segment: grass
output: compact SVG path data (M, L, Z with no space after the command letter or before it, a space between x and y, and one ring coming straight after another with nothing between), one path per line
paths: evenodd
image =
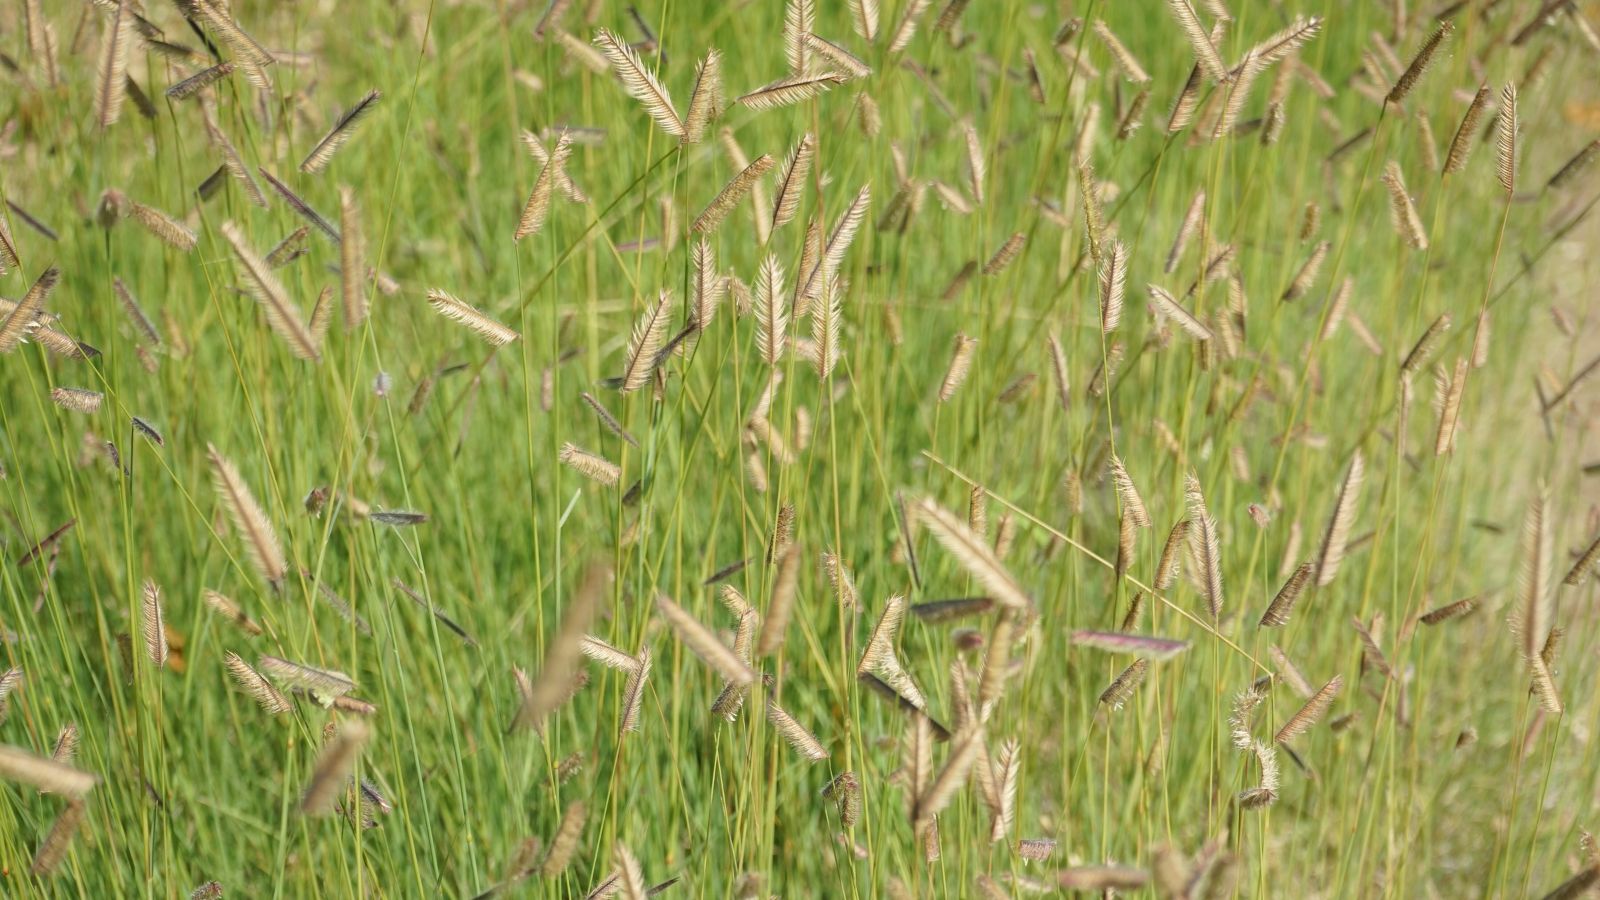
M41 874L34 856L69 800L10 783L0 804L0 883L6 896L179 896L212 879L232 896L582 896L613 873L624 845L669 896L1020 896L1103 863L1200 875L1196 896L1527 896L1600 871L1578 841L1600 781L1592 587L1558 583L1594 533L1590 422L1592 174L1542 187L1592 132L1594 51L1566 13L1514 44L1539 2L1470 3L1408 98L1382 106L1395 75L1375 33L1406 63L1435 26L1421 8L1399 25L1388 4L1236 1L1218 49L1230 65L1298 14L1326 16L1319 35L1255 80L1231 137L1165 125L1195 56L1164 5L1078 1L1072 14L1106 23L1152 78L1142 127L1121 139L1116 125L1137 93L1090 27L1054 46L1062 18L1046 4L973 4L950 33L934 33L935 4L905 51L887 51L902 5L884 9L876 41L859 38L842 3L820 10L815 27L873 69L804 103L758 112L731 101L703 142L679 147L617 83L535 33L539 3L239 3L232 14L279 58L264 97L237 71L205 92L247 165L265 167L337 225L342 184L358 197L368 258L399 290L370 289L371 317L349 329L340 314L340 247L313 228L304 256L276 271L302 316L329 286L335 321L313 364L270 330L221 229L230 220L259 254L305 222L276 195L257 209L235 179L203 201L194 191L219 164L196 99L167 100L164 89L195 71L133 39L127 70L154 106L99 128L94 89L111 11L35 3L55 32L60 77L48 78L17 7L0 13L3 214L22 261L0 286L13 301L51 264L63 275L45 308L100 356L65 360L31 340L0 357L0 618L4 666L20 668L0 742L47 756L68 722L82 734L74 765L98 776L65 857ZM665 288L678 298L664 337L678 333L693 290L690 223L737 172L721 129L749 155L783 159L806 131L819 139L799 213L768 244L794 285L808 222L832 223L864 184L873 205L842 262L840 358L825 380L797 349L769 366L733 301L661 363L662 387L618 393L634 323ZM290 713L269 717L228 680L229 651L254 665L264 654L347 673L375 709L354 771L393 806L363 829L357 816L300 813L324 740L360 715L297 696ZM782 3L668 3L638 9L659 39L643 53L685 113L699 57L718 47L728 100L785 76ZM720 569L766 619L782 566L766 562L776 520L790 506L796 552L793 614L733 724L710 713L722 683L656 611L661 593L729 641L737 623L705 580ZM894 654L954 738L917 765L917 722L857 680L856 664L887 601L997 596L1009 576L1028 601L947 624L906 617ZM655 662L627 734L628 673L584 662L589 684L531 730L514 669L541 676L591 565L608 571L588 633ZM1196 512L1184 491L1192 473L1220 537L1221 617L1190 576L1151 596L1168 528ZM1493 114L1462 172L1436 171L1479 82L1520 88L1515 197L1497 181ZM1295 565L1315 560L1342 481L1358 452L1366 466L1338 576L1305 592L1282 628L1257 623ZM1129 271L1121 325L1105 335L1076 164L1089 163ZM566 169L592 202L555 198L538 233L511 240L541 168L518 134L582 126ZM269 586L213 482L208 444L237 466L288 557L282 587ZM1010 576L961 563L917 509L925 497L962 517L977 486ZM1187 641L1113 710L1097 698L1136 656L1083 645L1084 629ZM1437 455L1433 375L1471 357L1482 310L1493 321L1486 364L1467 373L1453 451ZM1560 715L1530 695L1529 664L1508 619L1533 611L1566 634L1553 664ZM975 739L949 673L961 661L976 696L996 630L1015 627L1014 662ZM708 238L718 268L754 285L763 251L748 198ZM1011 739L1021 748L1013 827L996 842L977 771ZM988 746L937 816L937 861L913 825L912 783L928 798L948 760L971 761L976 739ZM108 189L185 221L199 239L188 253L97 207ZM1272 735L1303 705L1273 647L1316 689L1339 675L1345 685L1318 724L1272 751ZM375 88L384 96L319 175L295 169L337 116ZM588 809L570 866L550 877L518 850L530 836L549 844L571 803ZM446 291L521 334L498 349L429 307L428 290ZM1115 453L1150 512L1117 578L1120 500L1107 471ZM560 20L584 45L599 25L639 41L640 26L620 4L578 4ZM1416 251L1393 228L1382 173L1397 161L1430 246ZM1146 311L1146 283L1165 287L1214 334L1204 346ZM158 668L145 655L143 582L160 585L169 658ZM1261 140L1270 92L1287 65L1308 67L1337 91L1291 76L1276 142ZM883 219L897 201L896 151L927 193L902 232ZM759 711L770 700L820 741L827 759L807 761ZM1415 372L1403 412L1401 358L1441 314L1454 324ZM1236 696L1275 673L1239 750L1229 734ZM848 828L822 788L847 771L860 783L860 820ZM567 442L621 467L613 486L557 462ZM1170 275L1163 263L1196 192L1205 191L1204 221ZM173 5L146 8L167 41L204 50ZM163 340L154 347L116 301L114 278L139 298ZM231 596L264 631L251 636L206 606L206 589ZM965 379L939 400L957 334L976 339ZM1021 253L998 273L960 277L1020 232ZM1540 495L1548 555L1529 554L1521 523ZM967 122L987 163L982 203L970 198ZM851 572L859 602L844 602L820 562L827 551ZM52 404L56 386L103 393L90 414ZM1262 779L1261 756L1283 770L1265 806L1239 802ZM777 370L766 420L778 439L754 439L746 423ZM1322 241L1326 259L1298 299L1280 299ZM1469 616L1419 625L1422 612L1476 596ZM426 512L421 525L382 525L366 509ZM401 592L396 579L460 625L470 643ZM638 444L625 442L579 397L591 393ZM1234 248L1224 278L1201 278L1220 244ZM931 179L969 196L966 214L941 202ZM1054 842L1045 860L1024 859L1021 840ZM1043 98L1031 97L1024 51L1036 58ZM1324 327L1346 281L1349 301L1337 329ZM1064 400L1047 338L1062 347ZM1546 589L1523 588L1530 555ZM1364 652L1354 617L1382 648Z

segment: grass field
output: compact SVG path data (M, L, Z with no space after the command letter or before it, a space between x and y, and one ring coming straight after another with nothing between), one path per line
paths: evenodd
M1600 782L1596 545L1594 223L1600 8L1590 3L1259 0L831 3L481 2L23 0L0 9L0 548L0 896L164 897L413 897L1017 897L1064 891L1186 897L1577 897L1600 883L1600 853L1586 841Z

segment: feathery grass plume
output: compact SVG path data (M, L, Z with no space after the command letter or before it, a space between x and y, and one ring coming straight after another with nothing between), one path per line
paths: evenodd
M360 212L354 190L347 186L340 186L340 228L342 236L340 243L341 297L343 305L345 328L353 330L366 320L368 313L368 304L366 282L366 250L364 233L360 221Z
M1391 104L1400 104L1414 88L1433 60L1442 43L1455 27L1451 20L1442 20L1418 51L1407 68L1394 84L1384 100Z
M1150 97L1150 92L1148 88L1139 91L1129 103L1118 124L1116 135L1117 140L1126 142L1143 124L1143 119Z
M1098 184L1091 164L1087 158L1080 158L1076 168L1078 192L1081 200L1085 223L1085 235L1090 256L1097 269L1102 265L1102 242L1105 230L1103 210L1101 208Z
M1001 610L991 629L980 675L977 696L978 716L980 721L987 721L1004 690L1007 678L1011 670L1011 655L1019 627L1016 610Z
M1223 590L1219 540L1216 522L1208 512L1200 484L1196 476L1191 472L1185 476L1185 493L1191 525L1188 529L1188 550L1197 570L1197 579L1213 620L1220 619L1223 600Z
M126 92L128 58L131 46L136 39L133 23L136 14L126 0L116 0L104 35L95 82L95 109L96 121L101 129L107 129L119 119Z
M621 467L602 456L580 448L569 442L564 442L558 451L558 461L572 468L587 477L605 486L612 486L618 483L621 476Z
M630 673L638 669L639 661L636 657L617 647L593 635L585 635L580 642L580 650L585 657L613 670Z
M859 608L860 603L858 591L851 573L844 562L836 552L824 551L821 558L824 570L830 586L842 608L852 610Z
M265 69L276 62L274 57L239 26L233 18L227 5L221 0L195 0L192 6L209 27L233 52L246 78L256 87L264 91L271 88L270 78Z
M708 125L718 111L723 91L721 79L721 52L713 47L708 52L706 58L697 64L695 84L692 92L680 142L687 145L701 142L704 138Z
M587 817L587 809L582 801L574 801L564 809L556 834L552 838L544 858L539 867L540 874L548 878L558 878L567 868L577 849Z
M1151 78L1131 53L1103 20L1096 19L1092 26L1096 35L1101 41L1127 80L1135 84L1149 84Z
M1452 324L1452 318L1447 312L1434 319L1402 361L1400 369L1402 374L1407 375L1415 374L1431 357L1433 352L1439 345Z
M873 69L857 56L838 44L813 33L808 33L805 37L807 49L831 64L834 71L847 79L860 79L871 75ZM874 103L867 94L861 94L862 104Z
M14 746L0 745L0 778L32 786L43 792L62 794L71 797L81 797L99 781L98 776Z
M33 857L30 873L35 876L44 876L53 872L65 856L86 812L86 803L80 798L73 798L57 817Z
M954 28L970 4L970 0L950 0L942 9L934 25L933 33L939 34L951 32Z
M223 456L214 445L207 444L208 454L213 472L213 482L219 498L227 509L235 529L244 539L252 562L261 576L276 590L281 586L287 570L287 566L278 536L270 521L232 462Z
M997 274L1006 268L1019 255L1026 239L1026 235L1022 232L1016 232L999 248L995 252L982 268L982 274L991 276Z
M230 651L225 654L225 663L230 675L238 686L252 698L262 710L270 715L277 715L290 712L292 708L289 700L258 671L236 653Z
M915 830L921 833L927 831L936 817L949 803L965 783L982 747L983 736L980 727L971 727L963 734L953 738L954 744L944 766L939 772L916 797L912 817Z
M1063 411L1069 410L1071 405L1070 385L1065 352L1057 335L1052 333L1047 336L1047 343L1050 351L1052 370L1059 403Z
M85 414L92 414L98 412L105 396L99 392L84 389L67 387L56 387L51 389L51 399L58 407Z
M1287 623L1295 603L1314 573L1314 566L1308 562L1299 565L1289 577L1267 608L1259 622L1260 627L1279 627Z
M852 828L859 821L862 803L861 798L861 786L854 772L846 771L841 773L829 782L821 792L824 799L832 800L836 805L843 827Z
M203 598L208 607L229 621L249 635L256 636L263 633L262 627L248 616L233 600L218 592L208 588L203 591Z
M895 54L905 49L915 36L920 21L934 0L907 0L888 44L888 53Z
M1564 578L1562 583L1568 586L1579 586L1584 583L1600 561L1600 535L1598 535L1580 555Z
M930 497L925 497L916 508L917 520L929 529L944 547L969 571L997 602L1004 606L1018 611L1031 609L1032 601L1020 584L1005 568L983 539L974 533L960 518L941 507Z
M940 623L988 613L996 606L993 599L986 596L974 596L925 601L913 605L910 610L919 620L929 623Z
M1002 745L993 762L997 804L991 811L991 824L990 839L991 843L1003 840L1012 829L1015 819L1017 791L1021 764L1020 743L1016 738L1009 738Z
M1466 358L1457 359L1453 372L1441 385L1439 408L1439 420L1434 451L1436 456L1441 456L1453 450L1459 420L1459 416L1469 362Z
M336 152L348 142L361 122L375 109L383 94L377 90L372 90L342 115L300 163L299 171L306 174L321 173L327 166Z
M661 360L662 347L674 298L670 289L662 289L654 306L648 309L635 325L630 338L624 362L623 373L614 380L615 386L623 393L634 392L646 386Z
M1226 80L1228 73L1227 69L1215 46L1209 33L1203 26L1195 10L1187 0L1168 0L1168 7L1194 52L1198 66L1207 78L1218 82Z
M259 667L269 676L292 687L310 692L326 706L334 699L349 693L357 686L345 673L334 670L319 668L264 654L259 660Z
M1182 564L1182 548L1187 544L1192 523L1186 518L1175 523L1167 538L1159 559L1152 587L1159 591L1166 591L1176 583Z
M523 697L521 707L512 727L541 729L545 717L568 698L581 656L581 642L596 614L611 574L606 566L596 563L589 566L562 615L559 629L547 645L545 656L537 681L533 682Z
M1196 192L1187 209L1184 217L1167 256L1163 272L1169 274L1175 271L1192 236L1198 232L1203 220L1206 203L1206 193L1202 190ZM1176 0L1177 3L1185 0Z
M866 216L870 203L870 182L862 186L850 204L838 217L822 249L818 263L812 268L805 280L804 294L815 298L836 276L845 256Z
M646 68L638 55L628 43L609 29L600 28L593 42L610 63L628 94L640 102L647 113L667 135L682 139L685 134L684 124L673 105L670 96L651 71Z
M1247 51L1241 62L1229 73L1229 82L1222 90L1222 105L1209 134L1210 139L1215 140L1233 133L1237 125L1239 117L1258 77L1269 65L1261 60L1256 49ZM1267 130L1269 136L1274 127L1269 120ZM1264 142L1271 143L1272 137L1264 137Z
M160 333L131 292L119 276L113 279L113 291L127 316L143 340L151 347L160 347L163 343Z
M769 696L766 703L767 719L790 746L806 760L814 762L827 759L829 755L827 749L818 738L796 720L793 716L783 709Z
M1552 593L1549 583L1549 571L1552 558L1552 544L1546 496L1542 484L1537 495L1530 501L1525 518L1521 551L1522 561L1520 576L1520 610L1513 616L1514 631L1521 640L1521 654L1530 663L1540 658L1546 639L1550 632L1553 613Z
M9 270L20 268L20 260L14 239L4 216L0 214L0 276L6 275Z
M572 202L580 204L587 204L590 198L572 179L564 166L568 155L564 153L558 161L553 173L555 187ZM530 154L542 168L550 163L553 157L551 150L547 149L543 141L531 131L523 130L520 135L520 139ZM559 149L562 137L567 137L570 151L571 139L569 131L562 129L555 138Z
M158 668L165 666L169 656L169 648L166 634L159 587L153 581L147 580L142 585L142 631L148 658Z
M555 40L574 61L595 74L604 75L609 73L611 65L607 56L579 38L564 30L555 32Z
M506 325L492 319L474 307L439 289L429 289L427 296L428 302L438 314L462 324L479 335L492 346L499 347L518 339L520 334Z
M75 757L80 740L80 733L78 727L75 723L69 722L60 730L56 741L52 748L51 759L57 763L70 764Z
M968 187L975 203L981 205L985 199L985 184L987 173L986 161L981 140L974 124L969 118L961 123L965 147L968 178Z
M1342 689L1344 682L1342 676L1336 675L1313 696L1278 730L1273 739L1277 743L1286 743L1303 734L1321 720Z
M1186 308L1170 293L1157 285L1149 284L1147 290L1153 308L1161 318L1169 319L1177 323L1180 330L1194 339L1203 342L1211 340L1214 332Z
M761 623L761 629L754 650L758 655L765 656L775 654L783 644L796 596L801 552L798 546L789 546L776 561L777 569L774 578L766 614Z
M809 132L804 134L785 162L780 172L771 219L771 230L775 231L792 220L797 212L816 152L816 139Z
M1508 196L1514 193L1517 167L1517 135L1518 127L1517 90L1514 83L1507 83L1502 91L1497 128L1497 157L1496 172L1498 180Z
M1600 139L1595 139L1587 144L1561 167L1547 182L1544 190L1555 190L1563 187L1590 165L1600 152ZM0 248L0 266L3 266L3 248Z
M987 500L987 491L980 485L974 485L969 492L968 515L968 525L974 534L980 537L986 536L988 531Z
M541 231L547 220L553 192L564 177L564 167L571 151L571 137L566 131L561 133L553 150L547 154L540 172L526 202L513 235L514 242ZM565 182L570 184L570 177Z
M372 510L366 517L374 523L395 527L415 526L426 522L430 519L425 513L407 510Z
M1457 618L1466 616L1476 609L1479 601L1477 597L1468 597L1433 609L1421 615L1419 621L1427 625L1436 625ZM1600 547L1600 543L1596 543L1596 547Z
M261 306L269 325L287 343L294 356L315 362L321 360L315 339L281 283L268 265L249 245L236 224L230 220L222 223L220 230L232 249L246 290Z
M230 62L223 62L199 71L170 86L165 92L166 97L175 101L180 101L188 98L224 79L234 71L234 64Z
M812 311L812 339L808 354L819 379L826 381L839 360L843 319L842 304L842 290L837 277L831 277Z
M21 668L13 667L7 669L4 673L0 673L0 723L4 722L9 712L9 704L10 696L23 681L24 674ZM56 762L65 761L56 756Z
M157 209L134 201L128 201L125 205L126 214L150 233L174 248L186 252L192 251L197 244L198 237L191 229Z
M1102 332L1108 334L1116 330L1120 323L1124 299L1127 263L1127 252L1125 246L1119 241L1112 240L1109 251L1102 254L1098 273Z
M814 26L815 11L813 0L791 0L786 4L783 31L786 59L792 76L805 75L810 69L806 38Z
M725 645L705 626L665 595L661 594L657 598L656 607L687 647L727 681L737 686L749 685L756 679L756 674L747 663Z
M242 186L248 199L255 205L264 209L269 203L232 141L221 129L216 120L214 103L203 94L199 102L208 143L222 157L222 165L226 172ZM269 254L268 259L275 266L284 264L277 260L274 254Z
M628 847L619 840L613 846L613 863L616 872L615 879L616 889L623 900L646 900L647 890L640 864Z
M1353 292L1354 278L1346 277L1330 299L1319 337L1323 342L1331 339L1344 319L1347 311L1349 300Z
M630 445L636 448L640 446L636 438L628 432L609 410L596 398L588 392L582 392L579 397L591 408L604 428Z
M23 23L29 53L35 65L43 71L46 84L53 89L59 84L59 72L57 64L56 43L53 26L45 18L39 6L39 0L23 0L22 13Z
M1478 90L1465 113L1448 150L1443 172L1447 175L1458 172L1464 168L1474 145L1473 138L1490 99L1490 88L1484 84Z
M944 208L964 216L974 212L974 207L972 203L961 190L957 188L940 181L935 180L929 183Z
M948 367L938 392L938 399L940 403L948 402L966 379L978 341L962 333L957 333Z
M792 545L793 532L796 512L793 504L783 504L778 511L768 545L766 559L767 565L777 565Z
M1398 162L1389 160L1380 178L1389 193L1391 202L1391 221L1396 231L1415 249L1426 250L1430 244L1414 203L1406 188Z
M1344 558L1364 477L1364 458L1359 449L1353 453L1351 461L1338 491L1316 558L1316 586L1321 587L1330 584L1336 575Z
M299 809L304 815L321 816L333 813L339 795L344 791L357 759L370 734L368 727L359 719L344 719L333 737L324 747L313 768L311 778L303 794Z
M1364 665L1378 672L1386 679L1395 678L1395 673L1374 633L1380 630L1383 623L1383 617L1380 612L1373 616L1371 624L1362 623L1358 617L1352 617L1351 623L1357 632L1362 644Z
M878 30L880 15L878 0L848 0L848 6L851 22L856 34L869 44L875 41Z
M1109 466L1123 514L1136 526L1142 528L1150 527L1151 521L1141 496L1120 458L1114 454L1110 457Z
M1086 630L1075 630L1069 636L1074 645L1115 653L1130 653L1155 662L1161 662L1172 658L1190 647L1189 641L1113 632Z
M645 685L652 667L652 654L648 647L641 647L637 655L637 665L629 674L624 688L623 705L618 735L620 737L638 729Z
M735 101L753 110L763 111L796 104L814 98L847 80L845 75L831 71L821 73L793 75L765 85L738 97Z
M1144 679L1148 669L1148 659L1137 658L1118 675L1099 696L1097 702L1101 705L1107 706L1114 711L1120 710Z
M1173 135L1188 127L1192 123L1199 104L1203 72L1199 64L1195 64L1191 69L1187 79L1177 96L1168 115L1166 134ZM1220 24L1212 33L1214 38L1221 36Z
M1321 267L1331 247L1330 241L1322 241L1315 246L1281 296L1281 300L1285 302L1295 300L1307 294L1314 285L1320 272Z
M697 217L691 227L691 233L708 234L715 230L732 210L753 188L761 177L774 167L775 163L770 155L764 154L754 160L725 185L717 195Z

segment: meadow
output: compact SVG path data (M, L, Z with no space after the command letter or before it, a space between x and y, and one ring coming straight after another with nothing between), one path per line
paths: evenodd
M720 3L595 0L19 0L0 9L0 889L5 897L1169 897L1582 897L1599 890L1596 569L1600 556L1595 218L1600 192L1600 4L1556 0L754 0Z

